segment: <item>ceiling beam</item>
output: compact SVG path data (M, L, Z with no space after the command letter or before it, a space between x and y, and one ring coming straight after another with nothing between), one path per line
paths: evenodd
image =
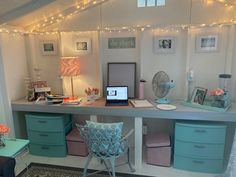
M0 17L0 25L8 22L15 19L25 15L29 13L46 5L55 1L56 0L33 0L21 6L8 12L1 16Z

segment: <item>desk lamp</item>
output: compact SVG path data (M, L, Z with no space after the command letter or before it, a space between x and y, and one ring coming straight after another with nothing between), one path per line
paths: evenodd
M73 81L73 77L79 76L80 72L80 68L79 59L78 57L63 57L62 59L61 57L60 64L60 71L61 77L70 77L71 79L72 98L74 99L74 94Z

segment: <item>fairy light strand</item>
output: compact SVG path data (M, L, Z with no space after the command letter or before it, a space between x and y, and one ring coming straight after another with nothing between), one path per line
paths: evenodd
M27 27L25 28L32 32L43 31L45 28L57 23L59 23L65 20L65 19L69 19L81 12L87 10L91 8L99 5L108 1L110 0L89 0L87 1L83 1L79 4L77 4L68 8L62 12L59 13L48 17L43 19L37 23L35 24L30 25Z
M53 16L50 16L41 20L41 21L35 24L29 26L23 30L9 28L6 24L0 25L0 33L12 33L17 34L15 33L26 34L56 34L60 32L73 32L71 31L61 31L57 28L53 30L46 30L49 26L54 24L59 23L66 19L70 18L75 15L83 11L103 3L108 1L110 0L86 0L67 9ZM160 25L152 26L147 24L147 25L128 26L116 27L104 27L100 26L94 31L106 32L110 33L115 32L132 32L137 31L154 30L158 28L167 29L179 28L182 29L194 28L215 27L220 27L225 26L232 25L236 24L236 20L232 19L231 19L220 22L213 22L209 24L192 24L172 25L164 26ZM207 5L214 3L218 3L223 5L225 8L229 8L235 7L236 3L229 2L228 0L203 0L204 4Z

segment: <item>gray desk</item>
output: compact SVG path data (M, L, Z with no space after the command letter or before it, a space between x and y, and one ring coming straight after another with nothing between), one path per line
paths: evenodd
M24 113L25 112L37 112L58 113L79 114L83 114L90 115L90 119L96 121L97 115L116 116L123 116L127 117L134 118L135 136L135 168L141 167L142 163L142 131L136 131L138 130L142 130L143 118L149 118L181 120L198 120L209 121L232 122L236 122L236 105L234 102L228 112L216 112L204 110L183 106L179 100L172 104L177 105L177 109L173 111L165 111L159 110L155 108L133 108L132 105L119 107L120 106L112 107L105 107L105 101L102 99L97 101L90 105L83 103L79 105L56 105L36 104L23 100L13 101L12 106L14 121L16 132L16 137L21 138L20 132L20 128L25 128L25 125L20 122L19 121ZM18 124L20 126L17 128Z

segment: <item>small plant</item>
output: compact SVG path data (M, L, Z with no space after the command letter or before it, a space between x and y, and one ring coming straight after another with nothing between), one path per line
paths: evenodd
M89 88L85 89L85 92L87 96L92 95L98 95L99 93L99 89L97 88L93 88L87 87Z

